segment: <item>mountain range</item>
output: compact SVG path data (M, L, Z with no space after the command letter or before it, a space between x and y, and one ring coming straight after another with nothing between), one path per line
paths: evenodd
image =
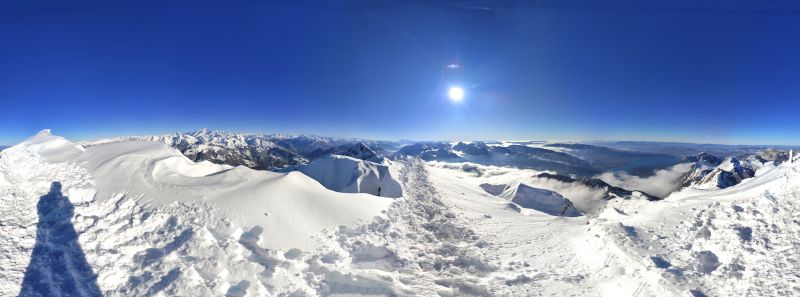
M687 156L647 177L629 175L624 178L656 181L666 171L682 170L673 183L685 183L684 187L662 198L594 176L580 176L561 169L626 166L630 164L608 162L610 155L623 153L593 146L545 143L416 143L383 151L369 141L290 136L248 135L206 131L77 143L44 131L0 153L0 250L0 296L482 296L585 295L596 292L627 296L775 296L790 295L800 277L791 273L800 251L794 247L800 236L795 217L800 209L800 160L791 161L785 151L767 150L728 157L705 153ZM292 156L261 166L255 156ZM662 156L631 151L645 163ZM531 170L531 166L553 166L546 170ZM265 170L225 162L271 168Z
M369 172L389 172L385 169L378 169L383 161L413 157L427 161L466 162L484 165L512 167L542 171L538 178L555 180L566 183L575 183L598 189L606 189L606 198L639 195L649 200L659 199L645 192L611 185L595 176L604 172L625 172L634 176L647 177L676 164L687 163L691 167L678 180L672 181L676 190L689 187L700 188L723 188L732 186L753 175L756 170L768 163L780 163L788 158L787 152L758 146L735 146L699 144L695 147L680 143L620 142L593 143L513 142L421 142L406 144L398 142L282 134L242 134L202 129L197 131L156 136L123 137L82 142L87 146L119 141L144 141L164 143L176 149L193 161L207 161L234 166L244 166L254 169L286 172L296 170L302 171L314 161L331 156L343 156L367 162L361 165L356 164L344 166L354 175L352 182L322 183L333 190L362 189L355 181L362 179L359 175ZM707 147L722 155L704 152L678 157L682 152L694 152ZM318 164L314 166L315 177L329 169L322 169ZM335 162L328 160L329 164L344 164L344 159ZM377 193L375 188L367 192Z

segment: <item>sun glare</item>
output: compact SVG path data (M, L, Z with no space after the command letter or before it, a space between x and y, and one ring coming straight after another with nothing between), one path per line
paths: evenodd
M462 88L455 86L449 88L448 93L449 98L454 101L460 101L462 100L464 96L464 92Z

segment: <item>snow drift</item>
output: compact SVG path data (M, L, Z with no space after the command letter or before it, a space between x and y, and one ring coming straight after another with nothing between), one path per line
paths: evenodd
M307 294L318 289L313 279L305 279L303 260L293 260L331 243L330 234L341 227L358 225L380 217L395 200L364 194L333 193L300 172L284 174L189 160L178 151L161 143L126 141L83 147L43 130L33 137L0 153L0 230L4 235L0 240L4 256L0 260L0 296L44 296L71 295L141 296L164 295L197 296L264 296L278 292ZM325 277L326 271L307 271L315 278Z
M367 161L346 156L336 155L330 155L318 159L306 165L300 169L301 172L318 181L327 188L338 192L351 193L365 193L377 196L397 198L402 196L402 189L399 182L393 177L388 165Z
M329 191L313 180L298 172L280 173L253 170L242 166L233 167L205 162L196 163L188 159L177 150L161 143L134 141L123 141L92 146L85 149L59 137L52 136L46 131L21 144L48 160L75 162L88 171L96 184L97 198L102 201L121 193L141 197L151 206L156 207L178 202L192 202L208 204L227 217L243 226L262 226L266 240L260 243L270 247L289 248L310 248L313 244L312 235L325 228L335 228L342 225L350 225L379 214L393 201L363 194L345 194Z
M534 210L555 216L563 216L572 217L582 215L574 207L571 201L567 199L555 192L543 189L531 187L521 183L509 186L498 196L510 201L522 208Z

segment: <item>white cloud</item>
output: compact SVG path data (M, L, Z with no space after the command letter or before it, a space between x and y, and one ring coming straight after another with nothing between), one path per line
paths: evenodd
M598 178L612 185L630 190L638 190L660 197L665 197L677 189L677 180L684 174L689 171L691 167L691 163L678 164L666 169L657 170L653 176L643 178L622 172L606 172L596 176Z
M508 185L520 182L532 187L540 188L557 192L568 199L574 204L576 208L585 213L590 213L603 206L606 202L602 198L604 194L603 190L593 188L580 184L568 183L546 178L537 178L536 176L544 172L555 174L555 172L547 171L540 171L529 169L522 169L510 167L483 165L472 163L451 163L432 161L428 165L441 168L459 171L466 173L464 177L472 180L477 185L485 183L493 185Z

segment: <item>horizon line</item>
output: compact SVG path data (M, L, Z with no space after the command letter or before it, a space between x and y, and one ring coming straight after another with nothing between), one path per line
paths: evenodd
M320 134L312 133L270 132L240 132L229 130L201 128L197 130L147 134L130 134L102 137L77 137L73 142L82 142L127 137L163 136L177 134L188 134L205 130L214 133L224 133L244 135L269 136L285 136L296 137L303 136L310 137L329 138L339 140L356 140L379 141L403 143L403 142L418 143L472 142L499 143L505 142L510 143L532 142L555 143L609 143L632 142L671 144L732 146L780 147L795 148L800 148L800 144L756 144L728 143L698 142L674 140L652 140L630 139L609 139L605 140L597 139L572 140L566 139L505 139L507 140L495 139L455 140L426 140L402 138L390 139L354 137L326 136ZM45 130L53 130L49 128L41 129L37 133L24 138L18 142L13 144L0 144L0 147L12 147ZM55 133L51 134L63 137L70 140L74 138Z

